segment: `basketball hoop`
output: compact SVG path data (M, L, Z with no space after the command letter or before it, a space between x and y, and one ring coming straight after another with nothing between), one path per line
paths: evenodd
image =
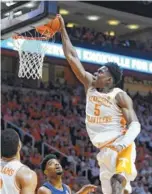
M30 32L26 32L25 35L26 36L16 33L16 35L12 37L14 46L17 51L18 51L19 55L19 69L18 76L21 78L25 78L25 76L28 80L30 78L34 79L38 79L42 78L42 74L43 62L44 58L47 48L48 44L46 43L52 38L53 41L53 36L46 36L46 34L43 35L36 32L34 37Z

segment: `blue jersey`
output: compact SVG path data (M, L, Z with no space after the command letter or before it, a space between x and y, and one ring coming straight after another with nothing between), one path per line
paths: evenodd
M47 188L51 191L52 194L70 194L69 190L65 184L62 184L63 190L63 191L56 189L51 183L47 182L46 182L42 185Z

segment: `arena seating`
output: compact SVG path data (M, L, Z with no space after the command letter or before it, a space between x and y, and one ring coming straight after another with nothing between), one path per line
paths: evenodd
M124 48L132 50L138 50L144 52L152 52L152 41L150 38L146 37L146 38L148 38L143 41L139 40L137 41L130 39L124 40L126 39L120 39L116 36L111 36L102 32L96 32L95 30L87 28L88 27L75 27L71 28L67 28L68 33L71 40L76 42L80 44L80 43L85 44L85 43L87 44L100 46L104 48ZM56 39L60 39L60 34L58 34Z
M85 117L85 94L83 89L80 85L75 88L66 84L62 85L56 83L51 85L46 89L26 91L26 90L12 88L12 89L6 91L2 90L2 118L4 121L8 121L16 125L20 128L34 137L35 141L34 147L32 149L32 143L25 137L23 141L23 146L21 156L22 161L37 172L39 179L39 186L44 181L44 176L40 169L40 163L42 159L42 151L41 146L43 142L50 144L55 148L59 150L66 155L68 155L67 159L61 154L58 155L65 170L64 177L64 182L70 186L73 191L77 191L82 184L90 182L99 185L100 183L98 179L99 172L99 168L95 157L98 150L92 146L87 134L84 121ZM137 93L136 95L131 96L134 102L135 109L142 126L142 130L136 142L137 148L137 157L136 164L138 168L138 175L135 182L133 184L133 194L149 194L152 190L152 132L151 134L152 126L152 94L150 93L144 97ZM73 161L76 162L76 171L73 170L73 166L71 165ZM52 152L52 149L46 149L45 154ZM96 193L101 193L100 189Z

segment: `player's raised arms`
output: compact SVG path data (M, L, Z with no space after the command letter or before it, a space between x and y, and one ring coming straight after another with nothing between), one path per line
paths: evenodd
M57 16L59 17L61 24L61 34L63 46L63 50L66 57L73 71L78 79L83 83L85 87L87 87L92 84L93 76L93 75L88 72L86 72L82 64L79 59L76 51L72 44L66 31L64 22L63 18L59 15Z

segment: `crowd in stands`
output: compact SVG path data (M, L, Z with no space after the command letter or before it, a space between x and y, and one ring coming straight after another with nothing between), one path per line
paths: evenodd
M91 143L88 137L85 127L85 94L83 88L80 86L75 87L65 84L61 85L57 83L55 84L50 84L48 89L44 91L28 90L11 89L6 91L2 91L2 118L6 121L11 122L20 128L25 132L31 135L35 138L35 144L32 148L32 143L29 137L25 135L23 141L23 146L21 154L21 158L24 163L33 169L35 169L39 178L39 185L43 183L45 177L44 176L40 169L40 165L42 158L42 144L46 143L52 146L69 157L66 157L46 146L43 153L47 154L56 152L64 169L64 183L69 185L73 191L77 191L82 184L91 183L98 185L100 184L99 178L99 167L96 160L96 155L98 151ZM133 183L133 194L148 194L152 193L152 113L152 94L150 93L144 97L137 93L136 95L131 96L134 102L135 109L142 126L142 130L136 142L137 148L137 158L136 163L138 170L138 175L136 179ZM100 186L97 193L101 193Z
M110 34L106 33L106 34L101 32L97 32L93 29L85 28L87 27L74 27L72 28L67 28L68 33L71 40L76 42L84 44L85 43L93 45L96 45L105 48L128 48L134 50L138 50L148 52L152 52L152 39L150 39L143 41L139 40L137 41L129 39L127 40L120 39L116 36L110 36ZM58 34L57 38L59 38L61 36Z

